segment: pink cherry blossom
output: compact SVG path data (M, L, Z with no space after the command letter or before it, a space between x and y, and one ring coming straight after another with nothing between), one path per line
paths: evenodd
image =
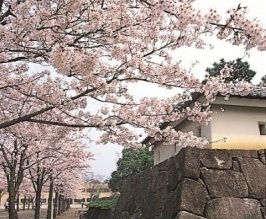
M140 144L140 139L133 129L138 128L143 130L146 134L171 141L170 137L181 141L181 134L171 130L169 134L159 128L162 123L175 121L185 116L194 122L209 123L211 112L209 106L219 92L223 95L238 94L245 95L257 88L247 83L226 84L224 79L230 75L230 69L225 69L219 77L210 78L204 85L187 69L182 68L179 60L174 59L172 54L181 47L206 48L205 38L209 36L214 36L233 45L243 46L247 52L253 48L264 52L266 48L265 29L258 20L248 18L246 8L239 5L220 15L216 9L210 9L206 14L196 8L191 0L174 1L170 0L128 1L115 0L103 1L67 0L40 1L32 0L21 1L13 0L0 0L0 6L0 121L0 132L4 134L9 127L18 131L26 124L42 124L76 128L90 128L101 132L102 136L98 139L100 143L112 142L127 146ZM129 84L143 82L148 89L150 83L168 89L181 88L185 93L177 93L167 98L147 98L137 99L129 91ZM205 97L204 107L199 103L183 110L175 110L174 106L188 100L191 92L201 92ZM36 136L41 130L34 128L32 136ZM40 69L29 71L33 64ZM197 143L196 139L188 133L184 133Z

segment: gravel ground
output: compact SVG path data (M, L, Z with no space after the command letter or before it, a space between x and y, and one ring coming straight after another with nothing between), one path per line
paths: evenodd
M63 213L59 216L56 217L56 219L78 219L79 217L79 211L83 211L86 209L72 208L67 211ZM26 210L28 211L22 211L18 212L19 218L20 219L33 219L34 213L34 211L30 210ZM0 219L8 219L8 213L4 211L0 211ZM47 209L41 209L41 218L39 219L46 219L46 215Z

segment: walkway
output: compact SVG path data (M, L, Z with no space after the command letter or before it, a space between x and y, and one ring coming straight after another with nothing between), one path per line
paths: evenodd
M62 214L55 219L77 219L79 218L79 214L81 211L81 213L85 211L84 207L83 209L80 209L72 208Z
M56 219L78 219L79 217L79 211L84 211L85 209L76 208L72 208L67 211L61 214L60 216L56 217ZM19 218L20 219L33 219L34 217L34 211L32 210L28 210L26 211L22 211L18 212ZM0 211L0 219L8 219L8 215L7 212L3 211ZM41 209L41 215L40 219L46 219L46 215L47 209Z

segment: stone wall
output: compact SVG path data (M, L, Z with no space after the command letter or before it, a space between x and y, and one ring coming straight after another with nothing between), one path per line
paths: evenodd
M123 185L118 205L114 212L113 219L206 219L266 219L266 150L254 151L228 150L219 150L188 148L184 148L177 155L127 180Z
M90 207L87 212L83 214L83 215L78 218L80 219L110 219L111 217L112 209L103 209L99 207Z

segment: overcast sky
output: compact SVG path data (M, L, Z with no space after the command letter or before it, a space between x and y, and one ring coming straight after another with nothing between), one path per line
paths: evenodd
M211 50L205 49L203 50L199 50L187 48L183 48L176 53L176 57L182 60L183 65L187 67L196 61L200 62L193 71L199 78L203 78L206 73L205 70L207 67L211 67L214 62L222 58L229 60L234 60L239 57L246 61L248 61L252 69L258 72L253 81L255 83L260 82L261 77L266 74L266 52L258 52L252 49L249 56L246 56L242 48L235 46L217 40L211 42L215 45L215 49ZM196 0L194 4L204 11L210 8L214 8L219 11L223 12L232 7L236 7L240 2L242 6L248 6L251 18L258 18L266 29L266 0L243 0L239 1L235 0ZM94 161L90 161L91 167L91 171L97 174L103 175L108 178L116 168L116 162L121 154L122 147L118 146L109 144L111 145L90 145L90 150L95 154ZM136 96L140 96L144 94L148 96L156 96L158 95L165 96L168 94L163 91L158 92L158 88L154 87L149 88L149 93L146 93L148 88L139 84L131 87Z

